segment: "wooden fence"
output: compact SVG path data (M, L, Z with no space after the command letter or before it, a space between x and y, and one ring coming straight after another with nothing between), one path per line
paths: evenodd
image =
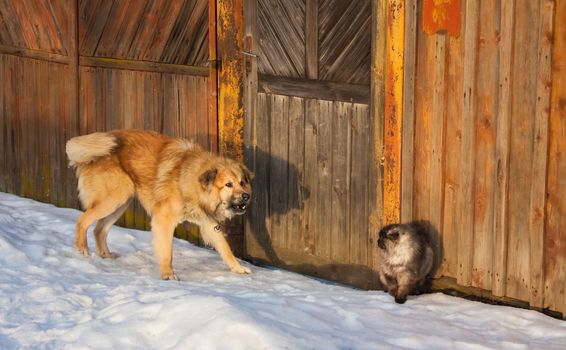
M444 32L428 35L422 29L422 6L407 6L405 65L405 101L403 143L403 192L401 200L402 219L426 219L432 221L443 235L444 259L440 275L455 278L458 284L488 290L497 295L528 301L532 307L566 311L566 259L565 192L566 164L564 160L564 108L560 102L564 97L565 1L462 1L461 16L461 32L458 38Z
M439 230L444 255L438 275L486 293L521 300L536 308L566 313L566 84L566 0L521 1L517 0L427 2L431 4L459 3L457 35L445 31L429 34L423 30L424 1L366 0L348 2L337 0L212 0L148 1L78 0L60 1L0 0L0 190L63 206L78 207L74 175L67 167L63 143L79 133L125 127L145 128L196 139L206 148L239 157L243 150L246 162L256 171L254 204L246 225L245 244L239 236L233 243L246 246L246 257L373 289L378 256L374 237L382 223L426 218ZM132 208L122 223L132 227L148 228L139 207ZM190 228L188 237L198 241L198 233Z
M0 29L0 77L1 143L4 151L0 155L1 190L68 207L78 207L74 174L68 167L64 147L66 140L78 134L122 128L153 129L170 135L193 138L206 149L217 150L217 133L216 104L216 89L209 79L210 71L216 67L209 68L208 0L130 2L126 1L0 1L1 24ZM131 227L148 228L148 220L137 202L125 215L121 223ZM187 237L197 242L198 232L191 228Z

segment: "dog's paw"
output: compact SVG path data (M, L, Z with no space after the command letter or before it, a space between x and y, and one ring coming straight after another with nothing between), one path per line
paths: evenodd
M100 257L104 259L116 259L119 255L117 253L109 252L98 252L99 257Z
M247 267L245 267L240 265L231 269L232 272L238 274L251 274L251 269L250 269Z
M79 253L80 254L86 257L90 256L90 253L88 247L84 246L85 247L81 247L77 246L76 248Z
M174 273L171 273L167 274L161 274L161 278L162 280L166 280L179 281L179 279Z

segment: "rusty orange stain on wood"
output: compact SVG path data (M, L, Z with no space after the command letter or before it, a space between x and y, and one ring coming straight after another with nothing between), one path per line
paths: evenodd
M219 150L221 154L239 160L243 160L243 131L244 123L243 90L244 73L243 68L243 4L242 0L217 0L217 54L221 62L218 73L218 116Z
M385 115L384 122L384 168L383 225L400 221L401 179L401 155L402 115L404 59L404 39L405 11L404 0L389 0L387 4L386 47Z
M443 30L446 30L450 36L459 37L461 25L461 0L424 0L423 7L423 28L426 33L431 35Z

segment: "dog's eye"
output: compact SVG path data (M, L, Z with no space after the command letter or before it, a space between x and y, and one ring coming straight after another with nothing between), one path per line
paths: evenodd
M233 187L233 184L230 182L226 183L225 186L229 188Z
M392 240L397 240L399 237L399 233L396 232L391 234L390 233L389 238Z
M244 186L244 181L240 181L240 186Z

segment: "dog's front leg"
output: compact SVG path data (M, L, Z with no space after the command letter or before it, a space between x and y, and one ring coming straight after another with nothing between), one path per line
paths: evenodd
M219 254L223 260L230 268L232 272L240 274L250 274L251 270L248 268L240 265L240 264L233 254L231 249L226 240L223 233L216 223L208 223L201 225L203 232L203 238L205 242L212 245Z
M177 276L174 274L172 266L172 248L174 231L177 221L168 215L160 213L155 213L152 218L151 223L153 238L154 251L159 261L161 278L164 280L178 280Z

